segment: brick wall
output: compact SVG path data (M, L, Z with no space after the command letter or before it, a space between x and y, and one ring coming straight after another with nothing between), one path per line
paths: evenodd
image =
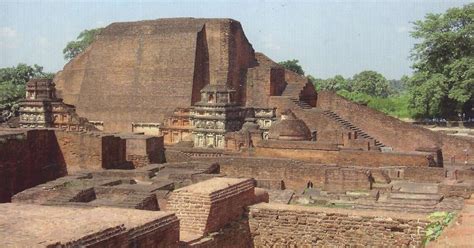
M68 172L80 171L85 169L90 170L100 170L104 168L118 168L122 163L126 163L125 150L126 152L125 140L111 135L76 132L69 132L57 130L56 133L56 137L61 151L68 167Z
M350 101L332 92L323 91L318 93L318 99L317 106L325 110L330 110L336 113L343 118L351 122L372 136L386 145L393 147L396 151L414 151L421 147L438 147L442 148L444 159L447 160L454 156L457 161L464 161L465 155L464 149L467 149L470 155L469 160L474 163L474 156L471 155L474 151L474 141L466 139L450 136L436 132L404 122L362 105Z
M255 247L275 246L280 247L306 247L347 246L360 247L421 247L422 239L425 233L424 229L428 223L424 216L408 214L403 215L381 212L374 213L365 211L357 211L337 209L330 209L278 204L258 204L250 207L249 223L253 241Z
M370 190L372 186L368 171L364 170L359 170L352 168L329 168L325 170L325 179L323 187L324 191L335 192L344 192L352 190Z
M407 153L393 152L388 152L384 153L376 151L343 150L339 150L326 148L310 149L304 149L306 146L299 147L297 142L296 142L286 148L282 148L276 144L273 146L269 143L271 145L260 147L255 147L254 152L255 156L266 157L290 158L305 161L317 163L323 163L353 166L382 167L380 166L403 166L426 167L430 164L426 156L430 153L416 152Z
M258 158L236 158L220 158L212 160L219 162L221 173L231 177L252 177L259 181L271 180L280 184L282 180L285 188L299 190L306 187L308 182L311 181L315 187L319 187L324 188L329 191L337 191L346 189L367 190L371 187L367 175L377 168L360 168L348 167L348 168L331 165L312 164L286 159Z
M66 175L66 162L60 151L59 146L56 140L54 131L50 130L30 130L28 131L21 131L9 134L4 134L0 135L0 203L10 201L11 196L26 189L56 178Z
M410 181L417 182L431 182L438 183L442 181L446 178L446 170L443 168L423 168L407 167L403 169L403 178Z
M168 203L168 210L174 212L180 220L181 226L181 230L202 235L219 230L232 221L239 220L244 212L244 207L254 203L254 183L253 179L215 178L176 190L170 196Z

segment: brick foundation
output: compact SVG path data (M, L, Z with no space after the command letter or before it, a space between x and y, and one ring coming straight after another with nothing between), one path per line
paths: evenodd
M407 214L403 216L381 212L375 213L364 211L353 212L349 210L308 207L278 204L266 204L262 203L250 207L249 222L252 237L255 247L266 247L270 246L285 247L331 247L335 246L368 247L421 247L422 239L425 233L424 229L428 223L424 216L420 215Z

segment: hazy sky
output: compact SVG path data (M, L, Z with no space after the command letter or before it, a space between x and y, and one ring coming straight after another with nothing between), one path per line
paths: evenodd
M168 17L228 17L240 21L246 35L256 51L263 52L275 61L298 59L307 73L320 78L332 77L337 74L349 77L363 70L375 70L382 73L389 79L395 79L411 73L409 55L411 49L416 41L410 37L411 22L421 19L428 13L440 13L451 7L460 7L470 1L449 0L439 1L267 1L140 1L40 1L10 1L0 0L0 67L13 66L19 63L36 64L44 66L46 71L54 72L61 69L66 62L63 58L62 50L69 41L74 40L81 30L105 26L113 22L163 18Z

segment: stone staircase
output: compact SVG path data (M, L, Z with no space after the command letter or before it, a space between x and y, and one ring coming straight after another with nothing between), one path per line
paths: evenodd
M293 82L291 83L287 83L287 84L281 96L288 97L292 97L294 98L299 97L299 96L305 85L305 84Z
M287 84L286 87L281 96L289 98L291 102L303 109L309 109L313 108L309 104L305 102L300 100L300 94L306 85L307 84L293 82Z
M374 142L375 146L379 148L386 147L386 145L381 142L368 134L363 130L352 123L344 119L335 113L329 110L323 110L323 115L333 120L343 127L357 133L357 136Z

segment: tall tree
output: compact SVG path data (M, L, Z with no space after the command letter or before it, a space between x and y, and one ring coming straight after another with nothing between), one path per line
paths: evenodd
M419 116L440 116L453 119L462 112L471 109L474 95L474 4L468 4L461 8L452 8L441 14L427 14L425 19L414 22L414 30L410 35L420 41L413 48L411 57L414 62L413 67L415 71L413 76L408 81L410 96L410 105Z
M35 78L52 78L55 74L43 72L43 67L36 65L31 66L24 64L18 64L16 67L0 68L0 105L2 105L0 108L4 108L9 109L15 108L17 102L24 97L25 93L25 85L30 79Z
M377 72L373 71L363 71L358 74L354 75L351 82L352 91L366 94L371 96L380 97L386 97L390 95L392 91L391 90L389 82L383 75Z
M281 65L285 68L292 71L304 76L305 73L301 66L300 64L299 66L299 60L294 59L292 60L288 60L280 62L278 63Z
M70 41L63 50L64 57L66 60L70 60L75 57L86 49L96 38L100 33L103 28L97 28L95 29L85 30L81 32L75 41Z

